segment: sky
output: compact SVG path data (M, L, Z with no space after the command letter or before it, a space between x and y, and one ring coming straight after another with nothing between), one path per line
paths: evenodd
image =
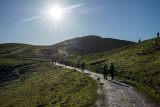
M37 45L50 45L69 39L90 35L96 35L100 36L104 38L112 38L137 42L139 39L144 40L155 38L160 30L160 0L0 0L0 43L21 43ZM63 15L59 18L52 17L49 13L51 8L58 5L63 11Z

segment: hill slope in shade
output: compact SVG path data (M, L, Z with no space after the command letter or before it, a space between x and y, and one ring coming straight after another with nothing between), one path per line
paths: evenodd
M95 53L107 50L109 50L122 47L123 46L125 46L133 43L135 42L121 40L109 38L102 38L98 36L90 35L89 36L79 37L72 39L61 42L57 44L53 45L54 46L58 47L64 50L68 53L74 55L82 55L91 53Z
M82 57L78 57L73 59L69 59L65 61L65 63L73 66L77 66L77 61L84 61L88 67L86 68L95 72L102 73L103 71L103 67L104 63L107 63L109 67L110 65L110 63L114 62L116 72L115 75L130 80L135 81L142 84L142 85L147 86L152 89L149 93L151 92L152 94L154 93L156 97L160 99L160 38L155 38L157 39L153 39L144 41L141 43L129 45L124 47L108 51L106 51L98 53L86 55Z

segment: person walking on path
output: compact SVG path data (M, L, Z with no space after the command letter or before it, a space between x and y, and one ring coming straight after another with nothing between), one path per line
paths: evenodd
M157 34L158 38L159 36L159 31Z
M139 39L138 43L141 43L141 39Z
M104 73L103 71L104 75L104 79L108 80L107 79L107 74L108 68L106 63L105 62L104 69Z
M52 65L54 61L54 60L53 56L52 59Z
M77 63L77 68L80 68L80 60L78 60Z
M114 67L113 63L111 63L110 70L112 81L114 78Z
M83 73L84 73L85 65L84 61L83 63L82 61L81 68Z

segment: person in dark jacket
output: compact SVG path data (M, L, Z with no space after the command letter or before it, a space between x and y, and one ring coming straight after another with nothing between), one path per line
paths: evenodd
M138 43L141 43L141 39L139 39Z
M159 31L157 34L158 38L159 36Z
M104 69L104 73L103 71L104 75L104 79L107 79L107 74L108 68L106 63L105 62Z
M77 68L80 68L80 60L78 60L77 63Z
M110 70L112 81L114 78L114 74L115 70L114 72L114 67L113 63L111 63Z
M81 65L82 72L84 72L85 67L85 63L83 61Z

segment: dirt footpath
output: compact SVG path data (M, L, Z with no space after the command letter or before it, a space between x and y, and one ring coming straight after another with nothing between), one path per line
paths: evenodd
M122 82L124 81L116 80L111 80L110 76L109 78L108 76L108 80L103 79L103 75L88 71L89 70L85 70L84 73L96 80L98 79L96 78L100 78L100 80L99 84L101 84L103 88L103 92L105 96L105 98L103 104L101 103L97 103L97 106L100 107L150 107L142 100L144 99L142 99L134 92L132 87L131 86L124 83ZM81 72L81 70L73 67L67 66L66 67L66 68L73 69L74 69ZM56 64L56 65L65 67L64 65L60 64Z

